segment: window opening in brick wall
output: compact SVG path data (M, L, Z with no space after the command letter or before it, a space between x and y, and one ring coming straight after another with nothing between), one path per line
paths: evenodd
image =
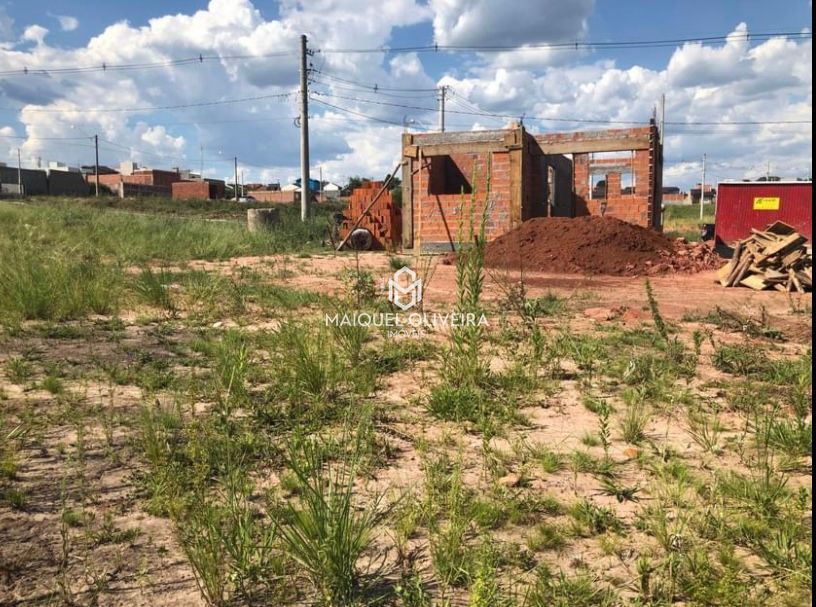
M590 176L591 196L592 199L603 199L607 197L607 180L606 175L600 174L594 174Z
M468 179L461 170L454 160L448 155L430 157L430 174L428 184L430 194L435 195L458 194L468 194L472 193L472 187Z
M625 196L626 195L635 195L634 179L634 175L631 171L627 173L622 173L621 178L621 194Z

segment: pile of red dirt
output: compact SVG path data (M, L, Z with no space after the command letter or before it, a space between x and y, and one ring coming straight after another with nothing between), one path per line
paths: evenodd
M487 243L485 262L486 267L514 270L609 275L644 275L683 272L691 273L719 267L721 259L708 245L700 243L691 244L681 239L673 240L657 232L613 218L587 216L575 218L535 218L527 221L517 228Z

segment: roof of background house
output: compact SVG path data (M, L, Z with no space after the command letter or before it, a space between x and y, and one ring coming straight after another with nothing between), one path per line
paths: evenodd
M99 165L99 175L108 174L118 174L119 171L105 165ZM81 172L84 173L95 174L96 165L82 165L80 168Z

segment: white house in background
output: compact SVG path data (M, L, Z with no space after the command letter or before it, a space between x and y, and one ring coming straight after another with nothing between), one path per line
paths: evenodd
M327 198L332 199L339 197L342 188L336 184L330 182L323 186L322 191L323 195Z
M294 184L288 184L282 187L281 186L281 191L287 192L290 191L298 192L300 191L300 187Z
M129 160L120 162L119 171L122 175L132 175L133 173L141 168L137 163L131 160Z
M48 170L51 171L74 172L79 173L80 169L77 167L70 166L62 162L56 161L48 161Z

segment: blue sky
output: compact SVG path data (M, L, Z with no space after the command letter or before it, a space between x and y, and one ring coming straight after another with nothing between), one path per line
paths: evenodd
M313 61L324 73L313 86L316 98L336 107L313 103L313 163L338 182L356 173L379 175L389 168L399 151L400 122L412 128L434 128L435 114L413 108L434 107L433 92L374 93L331 77L395 88L451 87L453 112L484 111L507 116L566 116L615 121L646 121L662 93L667 95L667 118L679 121L778 121L800 119L797 125L759 125L741 130L724 126L667 129L667 183L693 184L702 152L709 154L717 178L753 176L770 162L802 176L810 169L812 126L803 122L812 115L811 40L779 40L717 43L703 50L694 45L629 50L490 54L316 55ZM395 0L381 7L359 0L315 0L305 4L222 0L207 2L131 2L79 3L62 0L0 1L0 70L35 69L166 60L196 55L260 54L296 48L297 34L307 30L313 48L407 46L431 44L516 45L585 40L596 42L724 36L732 32L799 32L812 26L809 2L689 2L679 3L537 0L509 4L491 0ZM297 173L297 130L291 121L298 111L294 97L186 109L105 113L88 109L155 107L290 93L296 88L296 56L247 61L215 61L208 65L103 74L0 77L0 155L14 157L19 146L28 165L47 159L89 163L88 136L101 132L103 161L113 164L129 157L147 164L198 167L203 154L206 173L223 177L237 154L248 179L287 181ZM448 124L463 129L501 126L507 119L451 113ZM529 122L529 128L545 130L587 128L581 124Z

